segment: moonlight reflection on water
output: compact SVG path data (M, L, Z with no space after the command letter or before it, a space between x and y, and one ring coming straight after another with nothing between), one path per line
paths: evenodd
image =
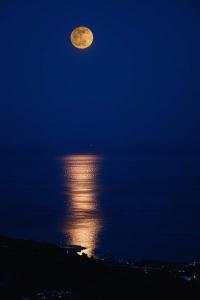
M65 194L69 204L68 214L65 218L64 232L67 238L68 243L72 245L80 245L87 248L83 252L90 256L94 254L94 251L97 246L100 230L102 225L99 206L98 203L98 179L101 157L94 155L70 155L62 158L64 169L65 190Z

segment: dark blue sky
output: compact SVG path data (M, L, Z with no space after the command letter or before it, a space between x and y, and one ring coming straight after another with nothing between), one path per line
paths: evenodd
M66 143L79 145L84 144L100 144L104 145L164 142L171 143L199 143L200 109L200 2L193 0L157 0L125 0L121 1L75 0L42 1L34 0L0 0L0 34L1 38L0 57L0 80L1 84L0 95L0 135L2 143L41 143L45 144ZM79 25L84 25L93 29L95 41L91 48L83 51L73 48L69 41L70 30Z

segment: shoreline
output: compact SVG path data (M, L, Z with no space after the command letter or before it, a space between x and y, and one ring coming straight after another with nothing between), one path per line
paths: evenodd
M140 299L145 299L150 294L156 299L157 292L160 296L167 289L169 293L168 298L173 293L178 293L183 300L185 295L189 295L191 300L193 293L200 292L200 262L196 261L189 264L177 262L166 262L158 260L144 260L138 261L134 260L118 261L111 259L101 259L89 258L86 254L78 255L76 251L81 249L76 247L63 248L53 244L45 243L39 243L28 240L21 240L0 236L0 293L1 299L20 299L18 295L29 295L30 299L43 299L41 298L34 298L36 291L44 295L44 293L59 293L63 295L62 297L73 297L69 299L93 299L100 293L103 299L112 299L110 294L114 294L116 299L120 295L135 293L140 296Z

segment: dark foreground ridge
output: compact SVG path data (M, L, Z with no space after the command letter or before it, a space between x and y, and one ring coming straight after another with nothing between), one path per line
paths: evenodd
M85 255L78 255L74 249L64 249L51 244L12 239L4 237L0 237L0 299L4 300L27 299L87 299L160 299L198 299L200 296L200 263L196 262L192 264L167 263L156 261L142 261L138 262L130 261L120 263L116 261L95 259L89 258Z

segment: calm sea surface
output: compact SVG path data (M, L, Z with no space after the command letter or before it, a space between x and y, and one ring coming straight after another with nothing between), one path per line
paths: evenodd
M122 258L150 258L189 261L200 257L200 160L191 155L149 155L141 154L107 155L78 153L80 154L51 155L28 153L23 154L17 153L13 154L5 153L0 157L0 234L8 235L13 237L52 242L63 245L67 243L85 246L87 255L104 255Z

